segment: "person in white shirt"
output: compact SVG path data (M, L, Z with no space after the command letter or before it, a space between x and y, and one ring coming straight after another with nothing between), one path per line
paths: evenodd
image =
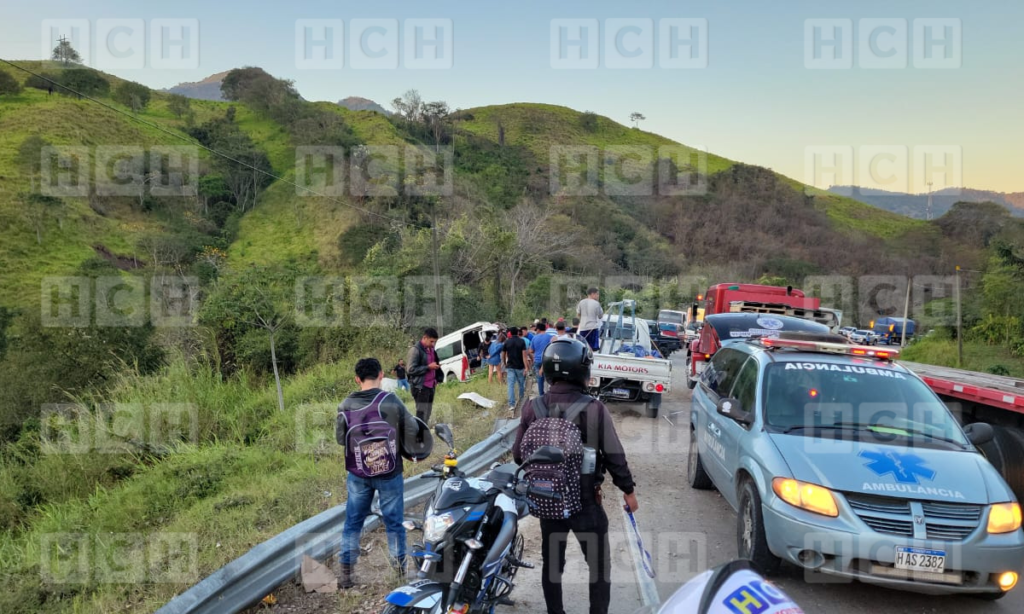
M587 297L578 303L576 312L580 319L580 323L577 332L578 338L582 339L595 351L600 350L600 334L603 312L599 299L599 290L595 287L590 287L587 292Z

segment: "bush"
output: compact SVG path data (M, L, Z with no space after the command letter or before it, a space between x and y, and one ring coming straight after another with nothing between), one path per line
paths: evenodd
M97 71L85 68L74 68L61 71L58 82L67 89L56 89L61 93L72 95L72 90L81 94L91 96L106 96L110 91L110 83Z
M47 91L50 87L59 88L60 75L55 73L40 73L38 76L34 74L29 76L25 83L25 87Z
M988 367L987 372L994 375L1006 376L1010 376L1011 374L1010 370L1005 366L1001 364L996 364Z
M115 100L137 112L145 108L149 103L151 96L151 90L147 87L141 84L129 81L125 81L118 85L114 93Z
M598 116L594 113L590 111L586 111L580 115L579 121L582 128L586 131L592 133L598 131Z
M21 84L9 73L5 71L0 71L0 95L14 95L19 94L22 90Z

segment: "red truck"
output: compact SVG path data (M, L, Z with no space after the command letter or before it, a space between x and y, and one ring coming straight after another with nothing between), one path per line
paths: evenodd
M711 286L704 295L704 317L724 313L748 313L794 317L821 323L834 330L840 325L837 311L821 308L820 299L806 296L803 291L792 287L770 286L756 284L722 283ZM688 387L693 390L704 366L720 345L713 327L704 326L699 337L690 344L687 356Z

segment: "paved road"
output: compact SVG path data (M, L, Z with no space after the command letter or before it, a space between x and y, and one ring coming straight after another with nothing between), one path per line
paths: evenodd
M641 507L637 517L658 572L658 589L664 600L683 583L701 571L731 560L736 554L736 515L716 491L693 491L685 483L688 443L688 415L691 395L684 385L678 384L662 405L662 417L651 421L624 405L612 405L618 431L625 444L631 466L638 483L638 495ZM966 597L934 597L896 591L859 583L828 583L820 574L807 574L793 567L785 566L775 579L809 614L898 613L956 612L960 613L1024 613L1024 588L1019 588L1000 601L992 603ZM639 606L628 555L621 542L625 537L619 515L612 516L614 566L616 583L613 589L613 612L633 613ZM544 612L537 579L522 577L517 595L533 606L520 611ZM575 598L567 601L567 613L585 613L585 586L570 587ZM577 550L570 549L570 560L582 565L582 557ZM526 552L536 554L540 552L535 538ZM682 371L681 361L676 367L678 374Z

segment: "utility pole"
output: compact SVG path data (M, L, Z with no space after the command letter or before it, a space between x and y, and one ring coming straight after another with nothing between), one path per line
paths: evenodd
M928 194L927 206L926 213L926 217L929 222L932 218L932 181L927 183L929 189Z
M444 334L443 325L443 303L441 290L439 264L439 252L437 240L437 225L436 198L432 203L431 235L432 245L435 294L436 324L439 336Z
M67 64L67 55L66 51L67 39L65 35L62 35L58 40L58 50L59 61L63 64Z
M900 345L901 349L905 347L908 321L909 315L909 306L912 282L912 277L908 277L908 284L905 303L905 307L901 332L901 336Z
M962 367L963 362L962 323L961 294L960 274L961 268L958 264L956 267L956 300L957 322L958 367Z

